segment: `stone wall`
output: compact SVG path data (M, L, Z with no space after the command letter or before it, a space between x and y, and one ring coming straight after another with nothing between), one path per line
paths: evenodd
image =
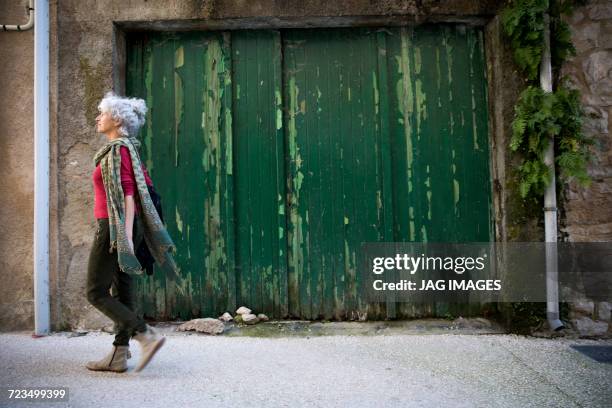
M588 171L593 180L592 185L586 189L572 182L565 186L565 197L560 203L563 207L560 219L561 239L572 242L612 241L612 140L610 134L612 122L612 1L592 1L585 6L578 8L568 21L572 32L572 37L576 50L576 56L564 64L561 74L569 77L573 86L580 90L584 107L587 114L583 129L586 134L594 139L596 143L591 150L593 159ZM581 334L602 334L606 332L612 334L612 325L610 314L611 302L591 302L579 298L572 306L570 313L571 322Z

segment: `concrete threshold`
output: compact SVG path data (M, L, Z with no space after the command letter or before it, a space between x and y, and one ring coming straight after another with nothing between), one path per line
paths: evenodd
M354 321L328 322L301 320L273 320L252 325L238 324L231 322L226 323L224 332L217 336L242 337L305 337L347 335L357 336L388 335L461 334L481 335L486 334L502 334L506 333L502 326L484 318L460 318L454 320L440 319L423 319L396 321ZM158 323L149 323L165 335L209 335L192 331L176 331L177 326L185 322L160 322Z

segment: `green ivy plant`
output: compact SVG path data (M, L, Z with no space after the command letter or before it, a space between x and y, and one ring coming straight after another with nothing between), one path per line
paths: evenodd
M544 46L545 13L549 12L550 22L551 50L551 63L554 73L558 73L562 64L568 57L577 54L571 40L569 25L561 19L561 15L570 15L576 5L582 5L586 1L538 0L511 0L502 13L502 26L512 45L515 61L525 76L527 86L521 93L515 109L510 147L513 152L520 152L521 162L518 169L520 178L520 194L524 199L530 196L541 197L551 180L551 171L544 161L544 153L551 137L555 144L555 163L559 170L559 177L567 181L575 178L582 186L588 186L591 181L586 169L589 158L588 146L594 143L582 133L582 125L584 114L580 100L580 92L568 86L566 77L553 82L553 93L543 92L539 85L539 69Z
M552 179L550 169L544 162L544 152L550 140L548 136L552 136L557 143L556 164L560 171L560 177L567 180L574 178L582 185L589 185L590 178L586 170L586 165L589 159L588 146L593 144L592 140L586 138L581 130L584 113L580 100L579 92L564 85L558 87L554 93L546 93L540 87L529 85L521 94L515 109L515 118L512 123L512 134L510 145L511 151L521 151L524 162L519 166L521 196L525 198L531 193L542 195Z

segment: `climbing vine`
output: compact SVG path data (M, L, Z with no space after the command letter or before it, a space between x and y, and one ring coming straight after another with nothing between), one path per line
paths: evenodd
M525 76L527 86L521 93L515 108L510 149L515 152L520 152L521 162L518 169L520 180L520 193L523 198L542 196L551 179L551 171L544 161L544 153L551 137L555 144L555 163L559 171L560 178L569 181L575 178L582 186L588 186L591 181L586 169L589 158L588 146L594 143L582 133L583 112L579 91L568 86L566 77L556 80L562 64L568 57L575 55L576 51L571 41L571 34L568 24L562 19L562 15L571 15L576 5L584 5L586 0L510 0L501 16L503 29L512 46L515 62ZM539 69L544 48L545 12L549 14L550 28L551 62L553 73L553 93L546 93L539 87Z

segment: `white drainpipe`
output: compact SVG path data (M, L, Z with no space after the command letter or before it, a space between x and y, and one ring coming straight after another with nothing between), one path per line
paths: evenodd
M14 30L19 31L23 31L28 30L34 26L33 0L29 0L28 3L27 10L29 17L28 22L24 25L8 25L0 24L3 31L12 31Z
M44 335L50 332L49 270L49 165L50 161L49 146L49 7L48 0L36 0L35 14L36 24L34 31L34 108L35 136L34 163L35 179L34 188L35 192L34 207L34 269L35 335Z
M552 137L544 154L544 161L551 171L552 176L549 186L545 189L544 199L546 263L547 320L551 330L556 331L563 329L564 325L559 318L558 281L557 242L557 210L555 166L554 145ZM545 15L545 29L544 36L545 42L540 70L540 85L544 92L548 93L552 93L552 84L550 42L549 17L548 12Z

